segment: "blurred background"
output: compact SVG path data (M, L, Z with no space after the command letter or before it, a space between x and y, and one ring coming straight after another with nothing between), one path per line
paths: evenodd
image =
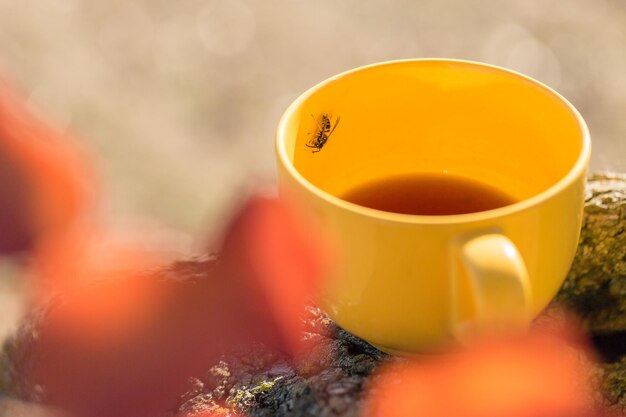
M176 0L95 1L91 0L0 0L0 70L16 83L30 102L78 137L94 158L101 175L105 218L114 226L145 224L158 239L174 242L181 251L192 250L198 234L215 226L216 220L228 211L229 203L250 184L271 184L274 178L273 132L283 111L296 96L325 78L354 67L385 60L421 57L449 57L482 61L515 69L546 83L567 97L588 121L594 142L592 170L626 170L626 0L534 0L505 2L500 0L317 0ZM0 316L9 317L20 309L12 294L13 280L0 281Z

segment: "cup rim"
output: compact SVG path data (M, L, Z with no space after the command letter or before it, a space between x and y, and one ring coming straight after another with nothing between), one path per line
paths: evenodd
M581 175L585 175L589 163L591 152L591 142L588 126L577 109L563 96L547 85L531 77L516 71L499 66L471 60L440 58L411 58L409 59L389 60L357 67L343 72L328 78L310 88L300 95L287 107L280 120L277 128L275 144L278 161L296 181L317 197L329 203L360 215L378 220L397 223L424 224L455 224L484 221L505 216L531 208L551 198L572 184ZM562 178L547 189L533 196L510 205L485 211L469 213L448 215L416 215L390 212L366 207L346 201L319 188L313 184L297 170L288 157L285 145L285 129L288 121L299 106L312 94L331 82L350 74L374 67L417 62L444 62L468 64L474 66L492 69L522 78L540 87L564 104L577 121L582 135L581 151L574 165Z

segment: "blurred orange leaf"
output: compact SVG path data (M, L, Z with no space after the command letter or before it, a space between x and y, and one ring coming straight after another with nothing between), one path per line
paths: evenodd
M58 280L59 284L68 279L68 275L58 269L67 263L60 260L73 242L80 239L93 215L93 207L95 192L95 178L89 158L81 152L73 139L37 115L4 81L0 80L0 254L8 254L28 251L36 254L37 264L46 270L37 272L37 277L49 281Z
M300 210L291 203L276 199L256 197L247 201L226 232L221 251L221 275L228 278L238 293L234 298L238 298L240 303L246 304L254 313L251 323L257 322L269 327L266 336L279 329L280 334L274 334L271 338L265 337L266 342L281 340L292 354L297 354L301 347L301 318L304 305L314 298L322 280L328 277L332 264L331 242L307 219L303 217Z
M39 334L35 380L47 387L46 401L70 411L79 417L151 417L172 408L185 390L189 377L202 374L228 350L258 341L279 350L298 354L300 344L301 312L325 269L320 243L312 238L316 233L301 222L293 208L277 199L250 198L234 218L224 236L220 261L197 282L158 279L137 271L121 278L88 282L67 292L44 318ZM97 276L100 265L95 257L95 268L82 270ZM116 258L109 258L114 266Z
M593 406L589 364L583 360L583 352L574 349L558 338L546 335L534 335L530 337L483 342L465 351L426 358L386 368L379 376L372 392L365 416L370 417L418 416L429 417L449 416L460 417L562 417L589 416Z
M80 152L74 140L34 113L30 107L10 89L6 82L0 81L0 148L2 152L2 159L11 163L15 172L5 172L2 181L11 181L11 175L22 178L26 186L21 192L31 192L32 206L21 208L29 212L39 232L52 232L64 227L81 216L93 197L95 183L91 165L86 155Z

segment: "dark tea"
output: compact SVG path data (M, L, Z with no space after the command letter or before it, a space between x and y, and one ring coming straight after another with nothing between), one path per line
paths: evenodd
M517 200L502 190L481 182L460 176L441 173L423 173L391 177L378 180L360 185L340 197L345 200L362 206L385 211L405 214L422 215L449 215L479 212L514 204Z

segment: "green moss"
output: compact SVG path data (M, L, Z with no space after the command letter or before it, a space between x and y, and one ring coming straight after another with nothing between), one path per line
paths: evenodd
M585 213L577 252L567 278L557 296L557 300L578 314L589 330L601 333L626 330L626 175L614 174L596 174L589 180L585 204Z
M229 396L226 401L232 407L243 409L250 406L255 403L259 396L268 392L273 388L277 381L278 381L284 377L277 377L271 380L264 380L253 386L242 386L234 390L234 393Z
M267 392L273 387L277 380L281 379L280 377L272 381L264 381L259 384L258 388L260 391L261 392Z

